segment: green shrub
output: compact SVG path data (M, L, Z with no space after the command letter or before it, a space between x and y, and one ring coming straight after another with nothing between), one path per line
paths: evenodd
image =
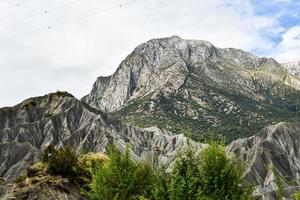
M171 200L228 200L245 200L252 199L252 194L253 188L250 186L243 186L243 174L244 170L243 166L239 165L234 158L228 158L226 155L224 146L213 143L211 145L202 151L198 157L194 151L190 150L178 159L173 171L169 191Z
M199 178L200 173L198 167L198 163L192 150L189 150L189 151L176 161L176 163L172 173L171 181L169 191L171 200L184 200L182 199L191 200L196 199L197 195L200 185L200 176Z
M78 158L75 152L71 148L67 147L62 148L57 150L52 147L54 146L49 146L45 151L43 158L42 157L43 162L47 164L47 171L51 174L61 175L66 177L76 175L80 170L80 168L78 164Z
M244 200L253 199L252 197L253 187L243 185L243 177L244 167L236 162L235 158L227 158L225 151L225 147L216 143L211 143L209 147L203 150L200 155L200 163L199 167L200 177L200 189L198 195L198 199L203 199L226 200Z
M96 153L88 152L90 153L83 154L79 156L79 165L83 168L84 168L89 171L95 166L103 165L106 161L107 160L107 156L105 154L101 153Z
M225 150L224 146L213 143L201 152L199 157L194 151L190 150L178 158L172 171L168 174L164 168L156 170L147 162L137 162L130 159L128 147L123 155L114 145L108 148L108 158L104 164L92 167L92 179L91 190L89 194L90 199L101 200L111 199L114 200L190 200L248 200L252 198L253 187L243 185L243 177L244 167L238 164L234 158L230 158L226 156Z
M283 200L285 196L284 183L284 178L279 175L277 171L276 171L274 167L272 167L272 170L275 177L275 181L277 188L277 194L278 200Z
M154 179L155 177L154 185L152 189L152 193L151 195L153 200L169 200L169 192L170 178L170 174L167 173L165 168L164 167L158 168L160 169L155 170L155 174Z
M14 179L14 183L19 184L20 184L24 181L26 180L26 175L20 175L20 176Z
M109 199L116 200L144 199L152 196L153 186L155 182L155 174L153 169L149 163L145 162L135 162L130 159L129 151L128 147L123 155L117 148L113 145L108 148L108 159L104 165L96 166L93 168L92 173L93 180L91 186L90 199L105 200Z
M293 195L293 199L296 200L300 200L300 191L298 191Z
M46 171L47 167L44 163L40 162L36 163L28 168L27 171L27 177L33 177L39 174L43 174Z

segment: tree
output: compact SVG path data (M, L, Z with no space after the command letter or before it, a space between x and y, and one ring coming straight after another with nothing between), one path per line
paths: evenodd
M128 146L124 154L119 151L115 145L111 145L108 149L108 159L104 165L100 166L96 166L92 171L92 176L93 178L91 186L91 191L89 195L91 199L104 200L110 199L113 200L125 200L147 198L152 196L153 187L155 179L154 171L150 164L146 162L138 162L130 160L130 154Z
M155 174L154 179L155 177L154 185L152 189L152 194L151 194L154 200L169 200L169 189L170 175L166 172L166 168L163 166L158 169L155 170Z
M196 199L198 191L200 187L200 179L199 175L200 175L198 167L198 161L196 160L194 152L192 150L188 150L185 154L177 160L174 168L172 174L170 186L169 190L170 196L170 200L181 200L185 199L188 200L192 200Z
M236 160L232 157L227 157L224 146L213 143L198 154L191 149L178 158L171 173L167 173L165 169L155 170L150 163L131 161L128 147L123 155L113 144L108 150L108 160L102 165L96 165L92 170L92 180L90 196L91 199L104 200L108 199L117 200L203 200L248 200L252 198L253 187L249 186L243 185L243 177L244 167L238 164Z
M225 147L214 142L212 142L208 147L201 152L199 156L190 149L178 159L173 170L169 190L171 200L184 200L182 199L191 200L245 200L252 199L252 195L253 187L243 185L243 175L244 169L242 165L239 165L235 159L226 155Z
M243 175L244 169L243 165L238 164L236 160L232 157L226 157L225 147L214 142L212 142L209 147L203 150L200 154L200 159L201 161L199 167L200 179L201 185L198 194L198 199L230 200L247 200L252 198L253 187L249 186L243 185Z

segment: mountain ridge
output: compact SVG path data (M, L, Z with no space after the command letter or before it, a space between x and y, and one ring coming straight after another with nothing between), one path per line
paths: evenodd
M212 130L218 132L225 132L230 141L239 137L249 136L252 124L258 125L257 131L265 126L285 120L279 116L283 113L292 123L299 115L300 102L298 101L300 85L300 79L288 73L284 66L271 58L261 58L242 50L230 48L225 49L217 48L207 41L195 40L185 40L175 36L167 38L154 39L140 45L123 60L113 75L106 77L99 77L95 83L91 92L81 99L91 106L113 115L122 120L141 127L145 127L157 124L176 133L181 132L189 133L185 130L199 131L193 138L202 137L203 133ZM162 115L166 123L160 123ZM242 125L244 129L239 131L237 127ZM187 125L182 124L179 119L180 117ZM230 125L235 128L231 130ZM238 132L236 136L234 132Z
M14 193L11 189L12 180L25 173L28 166L39 161L46 147L52 144L56 149L71 145L76 152L106 152L107 145L114 143L122 152L129 144L131 149L130 154L134 160L148 159L155 165L166 165L171 168L177 155L190 148L200 151L208 145L198 142L206 140L214 131L228 138L227 154L235 156L241 164L246 163L245 182L254 182L256 187L254 197L270 200L277 198L276 176L284 177L284 189L287 198L300 188L300 147L300 85L299 78L290 73L284 66L271 58L261 58L242 50L230 48L224 49L218 48L206 41L184 40L177 36L167 38L154 39L140 45L121 63L113 75L106 77L99 77L94 84L91 93L80 100L67 92L57 92L38 97L29 98L12 107L0 108L0 199L7 191L9 195ZM65 195L62 191L51 191L58 194ZM77 190L76 195L81 194Z
M70 145L74 147L77 152L84 150L95 152L105 152L108 144L115 143L123 152L127 143L131 146L131 155L133 159L149 159L155 164L167 165L171 167L175 160L176 156L191 147L196 151L200 151L205 148L206 144L201 144L190 140L182 134L176 135L166 130L161 129L157 127L152 127L144 129L138 128L114 119L110 119L101 112L90 107L67 93L58 92L35 98L30 98L15 106L10 108L0 109L0 115L8 109L17 116L24 116L23 120L8 122L11 118L1 118L0 137L0 149L2 153L0 156L0 176L6 180L4 186L0 184L0 192L4 195L12 195L13 193L9 185L10 181L23 174L29 166L39 161L43 151L47 145L51 144L58 148ZM269 167L270 163L281 177L286 177L284 187L287 196L291 196L299 187L300 180L297 174L300 174L299 162L300 128L300 123L281 123L267 127L247 138L241 138L230 143L227 147L228 156L234 154L241 163L246 163L245 181L250 183L255 182L256 188L254 196L271 200L275 198L277 193L277 188L273 172ZM44 116L41 120L35 121L31 115ZM43 115L48 114L51 109L54 115ZM61 122L61 127L55 124ZM14 127L23 127L21 130ZM68 128L72 126L76 127L74 129ZM35 128L30 127L33 123ZM53 129L48 126L54 125ZM30 107L26 106L29 102ZM14 123L20 123L18 126Z
M0 158L0 176L9 179L16 178L24 168L41 158L41 154L50 144L56 148L60 148L64 146L71 146L77 152L105 152L108 144L115 143L123 151L126 147L126 143L130 144L132 149L131 153L134 159L141 159L152 158L154 152L158 153L159 163L169 163L175 160L178 149L182 149L187 148L188 139L183 135L175 135L165 130L160 129L157 127L150 127L146 129L141 129L119 121L114 119L110 119L101 112L76 99L67 93L58 92L49 94L44 96L28 99L17 105L15 107L0 109L0 148L4 148ZM27 163L22 170L12 170L16 164L28 155L27 151L30 158ZM17 147L24 150L24 156L18 156L9 151L10 147ZM192 143L200 148L202 148L202 144ZM3 117L7 115L7 110L9 110L10 115ZM29 153L34 152L34 157ZM158 148L158 152L153 150Z

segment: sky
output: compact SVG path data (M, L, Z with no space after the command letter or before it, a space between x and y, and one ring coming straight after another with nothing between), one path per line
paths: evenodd
M300 61L300 0L176 0L35 0L0 0L0 107L12 106L29 97L42 95L59 90L67 91L80 98L88 93L97 77L111 75L126 56L138 45L150 39L177 35L185 39L191 39L208 40L218 47L231 47L244 49L260 56L273 57L280 62Z

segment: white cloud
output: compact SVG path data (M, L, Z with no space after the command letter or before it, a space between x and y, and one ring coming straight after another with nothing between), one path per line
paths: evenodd
M282 35L282 42L278 45L277 50L274 56L281 62L296 61L300 60L300 26L296 26L291 28Z
M74 94L79 98L89 92L97 76L112 74L120 62L139 44L153 38L178 35L184 38L209 40L217 46L224 47L233 47L262 52L272 49L275 45L266 35L278 35L283 31L275 17L256 16L249 0L212 0L208 1L200 0L134 0L126 6L118 7L129 0L56 0L48 1L44 0L23 2L19 7L10 0L0 1L0 91L1 95L0 102L0 107L6 105L12 105L29 96L40 95L57 89L66 90ZM6 36L17 35L41 28L45 29L18 37L12 37L6 40ZM31 16L35 13L34 17L29 17L25 20L19 20L3 25L8 20L21 18L25 16ZM92 14L98 12L97 16Z

